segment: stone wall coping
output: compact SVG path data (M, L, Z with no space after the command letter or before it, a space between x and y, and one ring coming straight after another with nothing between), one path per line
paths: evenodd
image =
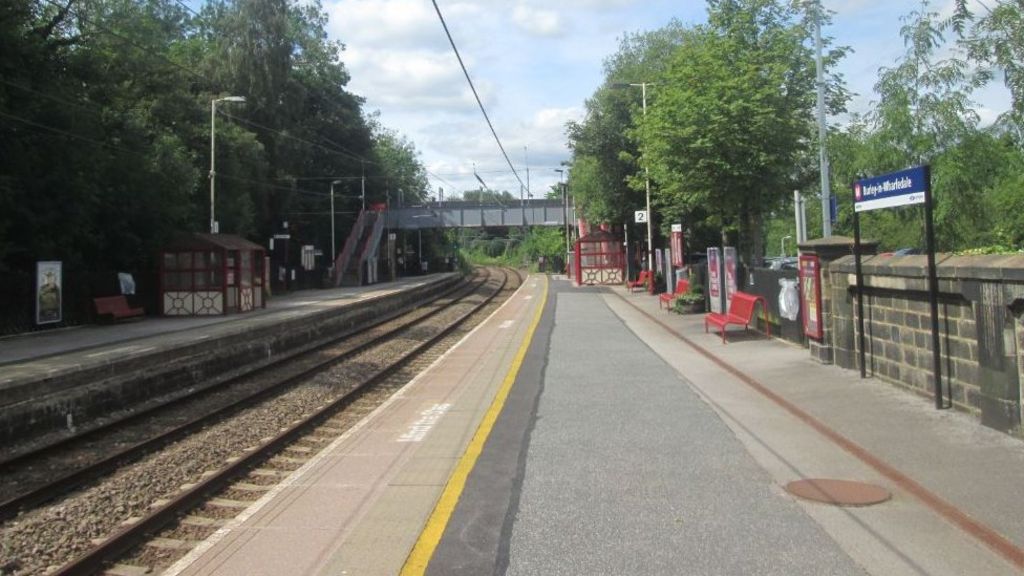
M960 256L943 253L936 253L936 270L938 278L960 280L974 279L979 280L1000 280L1014 282L1024 282L1024 254ZM924 278L927 273L927 255L890 256L878 255L862 257L862 270L865 275L882 275L915 278ZM845 256L831 263L833 272L855 274L855 257Z

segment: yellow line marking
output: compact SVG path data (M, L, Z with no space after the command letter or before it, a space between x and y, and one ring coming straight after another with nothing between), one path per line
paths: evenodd
M497 394L480 424L474 436L456 467L408 558L401 572L401 576L420 576L424 574L465 487L466 482L501 411L522 364L546 305L548 284L545 277L541 302Z

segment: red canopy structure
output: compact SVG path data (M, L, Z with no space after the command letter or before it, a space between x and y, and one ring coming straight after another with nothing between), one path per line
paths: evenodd
M582 285L608 284L609 285L620 284L624 282L625 254L622 240L606 230L596 230L580 238L575 245L575 261L576 283Z
M201 316L245 312L266 306L264 294L264 248L241 237L223 234L196 233L181 236L161 252L160 267L160 309L164 316Z

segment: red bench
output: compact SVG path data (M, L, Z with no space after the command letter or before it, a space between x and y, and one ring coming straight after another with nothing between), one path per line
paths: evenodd
M138 316L142 316L146 313L142 307L136 308L130 307L124 295L105 297L94 298L93 300L97 315L102 316L110 316L116 320Z
M651 280L651 275L649 270L640 270L638 277L635 281L627 281L627 285L631 293L637 288L646 289L648 284Z
M736 291L730 300L728 312L724 314L714 312L706 314L704 322L707 333L709 324L720 327L723 345L726 341L726 326L729 324L742 325L746 331L753 318L756 305L760 302L767 335L770 336L770 326L768 322L766 301L763 297Z
M689 291L689 281L685 279L678 279L673 293L663 293L659 295L659 306L660 308L664 303L666 310L670 310L672 301L677 297Z

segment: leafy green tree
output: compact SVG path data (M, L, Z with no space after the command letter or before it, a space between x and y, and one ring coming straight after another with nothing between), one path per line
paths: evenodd
M673 55L646 116L634 134L641 144L643 159L657 185L656 204L690 221L698 211L706 211L705 223L723 232L738 231L739 246L750 262L763 254L763 216L780 207L795 186L794 169L807 154L813 131L814 83L813 59L806 45L809 30L802 14L789 5L766 0L709 1L709 25L693 29Z
M570 188L581 213L587 220L597 223L631 222L633 211L646 205L642 189L631 188L627 182L632 178L642 177L637 144L627 136L627 130L634 125L634 118L641 113L641 88L629 84L655 81L663 71L671 54L682 40L686 28L679 22L674 20L662 28L648 32L627 34L621 39L618 51L604 62L605 82L586 103L586 117L582 122L569 124L567 131L574 158L574 168L570 174Z
M1024 3L1019 0L996 0L990 9L988 3L980 4L984 11L974 24L965 41L969 56L974 60L996 68L1002 72L1005 84L1009 90L1012 98L1012 107L1009 121L1014 127L1018 145L1024 144ZM968 9L966 0L956 0L956 11L952 21L958 32L962 32L973 16Z

